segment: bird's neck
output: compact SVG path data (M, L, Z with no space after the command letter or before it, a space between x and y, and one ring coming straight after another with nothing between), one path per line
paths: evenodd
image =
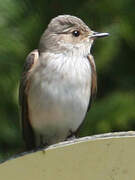
M87 56L82 56L82 55L78 53L79 54L71 53L73 54L61 53L56 53L48 52L41 55L40 58L41 67L45 67L44 66L49 69L52 69L54 71L61 71L66 72L70 71L75 73L76 74L78 72L83 71L87 73L87 70L89 73L89 69L90 67L89 62L87 58Z
M76 57L80 58L78 57L87 57L90 52L92 44L88 43L84 44L84 43L75 44L67 43L63 44L65 43L62 44L61 42L61 45L56 48L52 47L51 49L45 49L42 53L41 51L41 56L46 56L48 54L52 56L65 56L65 57L67 56L69 58Z

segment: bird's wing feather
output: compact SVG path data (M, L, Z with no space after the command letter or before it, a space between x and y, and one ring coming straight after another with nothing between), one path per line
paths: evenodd
M90 54L88 56L89 63L90 61L91 69L91 95L89 103L88 110L89 111L92 101L96 95L97 91L97 77L96 68L93 56Z
M28 150L33 148L35 144L34 139L34 134L32 130L31 124L30 123L28 107L27 97L28 89L29 89L30 77L31 73L36 65L37 64L39 55L38 50L34 50L27 56L26 61L24 65L24 69L22 75L19 91L19 102L21 110L21 122L23 134L23 137L25 141Z
M91 92L90 96L89 103L87 110L87 113L89 111L93 100L96 95L97 89L97 79L96 68L93 56L92 56L90 53L87 57L90 63L91 69ZM82 120L82 122L75 133L74 133L77 137L79 134L80 128L82 127L85 121L86 115L83 122Z

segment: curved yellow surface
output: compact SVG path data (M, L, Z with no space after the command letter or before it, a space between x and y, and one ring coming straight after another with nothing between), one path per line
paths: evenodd
M82 138L75 140L57 144L50 147L43 151L39 151L32 153L27 153L23 156L17 157L0 164L0 180L135 180L135 132L123 132L119 133L112 133Z

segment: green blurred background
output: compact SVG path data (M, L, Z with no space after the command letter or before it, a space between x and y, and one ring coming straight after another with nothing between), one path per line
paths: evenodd
M4 159L19 151L24 147L19 126L18 90L20 77L25 59L28 53L32 50L38 47L39 39L51 18L61 14L69 14L77 16L83 19L93 30L101 32L109 32L112 36L102 39L96 41L92 50L92 54L94 55L97 67L98 79L98 90L97 97L88 116L84 126L81 131L80 136L88 135L107 132L120 131L135 130L135 68L135 19L134 0L115 0L111 1L105 0L100 1L90 0L69 0L67 1L61 0L0 0L0 99L0 160Z

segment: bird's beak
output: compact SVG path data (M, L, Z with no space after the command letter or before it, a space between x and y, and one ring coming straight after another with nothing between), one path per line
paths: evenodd
M90 38L95 38L93 39L97 38L101 38L104 37L109 36L109 33L102 33L96 32L92 31L94 32L90 35Z

